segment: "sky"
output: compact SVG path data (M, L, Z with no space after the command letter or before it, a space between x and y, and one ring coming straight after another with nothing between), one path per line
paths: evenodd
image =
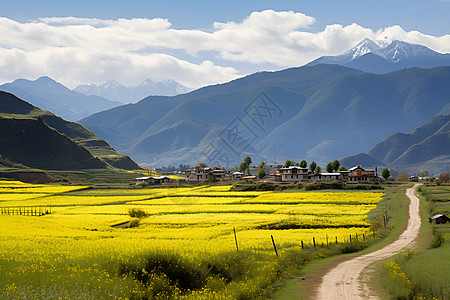
M137 84L147 79L158 81L172 79L192 88L224 82L255 72L301 66L323 55L338 55L349 49L365 38L378 39L397 39L426 46L441 53L450 53L450 0L396 0L384 1L352 0L330 1L326 0L266 1L169 1L131 0L25 1L21 0L9 1L0 0L0 83L10 82L18 78L35 79L41 76L49 76L72 89L80 84L99 84L111 79L129 85Z

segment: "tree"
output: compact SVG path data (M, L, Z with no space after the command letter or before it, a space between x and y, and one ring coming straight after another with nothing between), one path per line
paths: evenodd
M217 182L218 180L213 174L209 174L207 177L207 182L212 183Z
M249 165L253 162L252 161L251 157L247 156L244 158L244 162L245 162L247 166L251 166Z
M449 173L440 173L439 178L439 179L441 182L445 182L449 181Z
M383 168L381 175L386 179L390 177L391 175L390 171L386 168L384 170Z
M294 166L295 162L292 160L286 160L285 165L286 167L293 166Z
M239 167L239 171L245 173L245 171L248 175L250 172L249 167L252 161L250 157L248 156L246 156L243 161L240 165Z
M316 166L315 171L316 173L320 173L322 170L323 169L319 166Z
M419 177L428 177L429 175L429 170L425 169L422 169L418 174Z
M265 163L263 160L259 165L258 167L258 171L256 175L258 178L262 178L266 176Z
M300 167L305 168L307 167L307 162L304 160L302 160L299 165Z
M241 162L239 167L239 171L244 173L246 171L247 167L248 166L244 163L246 162Z
M309 168L311 172L314 172L316 168L317 165L314 161L310 163Z
M338 160L334 160L332 164L333 165L333 169L336 171L338 170L340 166L340 162Z
M333 163L331 162L329 162L326 166L326 168L327 172L332 173L334 169Z
M399 181L408 181L409 178L409 174L407 173L402 173L398 175L397 174L396 180Z
M339 171L347 171L347 170L344 166L340 166L338 170Z

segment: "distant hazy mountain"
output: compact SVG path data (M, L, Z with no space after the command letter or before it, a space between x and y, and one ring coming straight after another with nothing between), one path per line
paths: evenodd
M362 152L357 154L349 156L339 159L339 161L341 165L346 167L347 169L355 166L356 165L361 165L365 168L385 167L388 165L383 162L367 153Z
M80 85L73 90L86 95L95 95L116 101L119 101L123 103L133 103L151 95L170 96L187 93L191 90L185 86L171 79L158 82L154 82L149 79L135 86L126 86L115 81L110 80L98 86L93 84L87 85Z
M138 165L127 156L118 154L107 142L96 137L93 133L77 123L67 121L47 111L42 110L21 99L10 93L0 91L0 156L33 168L52 169L93 169L113 167L132 170L139 169Z
M140 163L155 165L187 163L192 164L204 159L207 164L214 163L219 155L226 155L230 165L238 164L245 155L251 155L255 161L264 160L271 163L274 159L282 162L286 159L316 161L322 166L331 160L365 151L394 131L408 131L426 121L447 107L450 90L450 67L427 69L414 68L383 75L376 75L337 65L319 65L294 68L276 72L261 72L223 84L206 87L189 93L172 97L148 97L137 103L114 108L94 115L80 121L85 126L109 142L120 151L128 154Z
M337 64L361 70L366 72L379 73L381 74L399 70L406 68L417 67L427 68L443 66L450 66L450 54L442 54L434 51L424 46L396 40L392 40L373 41L369 39L365 39L357 45L343 54L335 56L324 56L317 59L307 65L328 64Z
M88 96L71 90L59 83L48 77L42 77L34 81L23 79L18 79L11 83L0 85L0 90L9 92L21 98L26 99L32 104L56 114L67 120L75 121L93 114L94 113L112 108L122 104L121 103L109 100L102 97L94 96Z
M441 115L435 117L408 133L395 132L377 144L366 153L362 153L346 157L340 160L341 164L347 166L352 166L356 160L365 165L370 166L376 165L393 167L400 170L414 173L424 169L428 169L434 174L447 171L447 165L450 164L450 115Z

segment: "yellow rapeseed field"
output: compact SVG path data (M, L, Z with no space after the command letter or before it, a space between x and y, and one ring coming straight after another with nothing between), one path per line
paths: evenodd
M81 294L86 298L128 298L130 289L136 288L136 283L129 277L118 278L112 268L128 261L139 261L146 251L174 253L191 258L233 251L236 247L233 229L235 229L239 248L264 253L273 252L272 234L281 256L286 249L298 248L302 241L307 245L312 243L313 238L318 243L343 242L356 235L361 237L370 233L367 215L383 197L383 193L311 193L237 192L229 191L229 186L199 187L114 189L106 190L88 189L84 186L32 185L9 181L0 181L0 207L41 206L52 206L52 214L37 217L16 215L0 215L0 298L46 298L34 296L42 292L40 286L54 287L62 297L65 293L63 287ZM128 213L133 208L143 209L149 217L141 219L138 228L123 228L131 218ZM39 277L41 285L32 286L28 283ZM102 282L102 288L98 289L98 282Z

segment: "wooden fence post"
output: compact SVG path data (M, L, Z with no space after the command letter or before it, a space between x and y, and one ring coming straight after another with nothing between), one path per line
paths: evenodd
M314 236L313 239L313 246L316 247L315 238Z
M273 236L271 234L271 237L274 249L277 257L278 257L278 253L276 247Z
M239 251L238 246L237 235L236 234L235 227L233 227L234 234L236 247L237 251Z

